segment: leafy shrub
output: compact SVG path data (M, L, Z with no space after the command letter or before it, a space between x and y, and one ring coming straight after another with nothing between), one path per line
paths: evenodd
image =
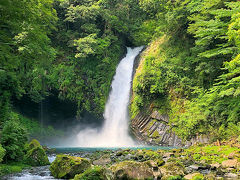
M7 174L13 173L17 173L22 171L23 169L24 168L29 167L28 165L24 164L21 162L10 162L12 163L4 164L0 164L0 177Z
M41 141L49 141L49 138L60 138L64 135L63 131L57 130L55 129L51 126L42 126L37 120L28 118L24 116L20 115L16 114L18 113L13 113L17 115L18 115L20 124L25 128L28 133L29 137L29 139L34 139L36 138Z
M19 124L17 120L10 120L6 122L5 121L4 126L2 132L1 143L4 149L6 149L6 153L5 160L17 160L15 161L21 160L24 154L24 146L27 141L27 133L25 129Z
M4 157L6 153L6 151L2 146L0 143L0 164L2 162Z

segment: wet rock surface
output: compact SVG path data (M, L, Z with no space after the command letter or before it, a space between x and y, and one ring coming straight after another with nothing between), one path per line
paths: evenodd
M110 167L113 173L113 178L114 180L121 179L152 179L160 177L161 174L157 167L157 166L150 162L144 162L128 161L124 161L119 163L118 163Z

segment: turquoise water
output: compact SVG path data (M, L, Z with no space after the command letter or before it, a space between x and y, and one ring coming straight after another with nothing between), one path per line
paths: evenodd
M93 152L100 151L111 150L115 151L113 150L128 149L137 150L137 149L158 150L167 150L174 149L177 147L173 147L157 146L146 146L142 147L121 147L123 148L116 147L108 148L110 147L103 148L105 147L96 147L92 148L86 147L59 147L55 148L57 153L67 153L84 152Z

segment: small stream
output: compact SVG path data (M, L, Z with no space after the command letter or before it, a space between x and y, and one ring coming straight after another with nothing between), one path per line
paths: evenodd
M45 179L43 180L50 179L55 179L51 174L49 168L49 166L44 166L40 167L34 167L30 169L26 169L21 172L22 173L11 174L3 177L2 179L5 180L40 180Z
M3 180L44 180L42 179L47 180L55 179L52 175L51 177L51 173L49 169L49 166L43 166L39 167L34 167L26 169L25 169L20 173L10 174L0 178ZM51 164L52 161L53 162L56 156L54 155L48 157Z

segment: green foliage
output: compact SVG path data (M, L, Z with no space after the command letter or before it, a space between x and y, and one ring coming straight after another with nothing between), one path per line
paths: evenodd
M179 176L172 176L167 179L169 180L183 180L184 178L178 175Z
M133 96L130 109L132 118L149 106L162 113L169 114L171 127L184 139L188 139L197 134L207 134L211 131L214 136L226 138L232 134L227 130L233 127L237 135L239 131L238 123L240 115L239 102L240 89L239 85L240 43L239 29L240 9L240 2L227 0L175 0L122 0L118 1L106 0L68 1L39 0L26 1L9 0L0 2L1 13L0 22L0 122L1 126L12 117L12 101L20 98L24 95L30 97L32 101L39 102L54 91L58 93L59 98L69 100L76 103L79 116L84 109L101 116L109 93L112 79L117 65L125 50L124 45L134 46L145 44L149 44L140 66L133 81ZM33 121L32 123L25 118L19 117L33 138L39 134L43 137L56 132L50 127L44 131Z
M45 97L54 91L58 92L59 98L74 101L78 107L79 114L84 110L90 111L98 115L102 115L104 108L110 89L111 82L117 65L125 50L124 45L127 41L130 45L134 41L135 33L141 29L142 23L147 16L140 7L137 0L121 1L100 0L74 1L63 0L59 1L47 0L40 1L34 0L30 2L26 1L9 0L0 3L1 15L1 32L0 39L2 43L0 49L0 83L1 87L0 92L0 108L1 122L6 121L9 112L11 108L11 99L19 99L23 95L30 97L32 101L40 102Z
M1 74L6 77L12 77L6 82L10 82L14 81L15 86L11 86L12 91L7 90L10 94L12 96L20 95L24 93L28 94L33 100L38 101L42 98L43 94L42 89L44 89L42 79L48 79L48 70L51 63L55 56L55 50L49 45L50 41L48 35L53 28L54 30L54 25L57 19L56 16L56 12L52 7L52 0L46 0L39 2L35 0L30 2L24 1L9 0L0 3L1 13L1 37L0 35L1 44L0 53L1 51L0 64ZM21 8L24 7L24 10Z
M186 152L188 156L193 158L194 160L199 162L204 160L205 161L209 163L222 163L222 161L227 160L229 155L238 152L238 148L236 147L230 147L229 145L223 146L216 146L209 145L205 146L194 146L186 150Z
M124 52L124 41L128 39L132 40L134 36L134 32L138 29L141 24L144 14L138 5L136 7L137 1L135 0L125 1L93 0L85 2L86 1L69 2L64 0L59 3L55 3L55 7L57 11L60 21L57 27L58 31L54 32L55 37L51 38L58 50L58 57L59 61L53 65L51 80L52 80L52 86L59 91L59 97L73 101L77 104L79 113L83 110L94 112L96 114L101 115L103 111L110 89L111 82L117 65Z
M24 168L29 167L29 165L24 164L21 162L10 162L12 163L4 164L0 164L0 176L3 176L7 174L16 173L21 172Z
M151 16L147 17L156 23L149 28L145 28L147 34L152 27L153 36L147 38L152 41L142 58L142 62L133 80L133 97L130 109L132 118L136 116L139 112L150 107L157 110L162 113L169 115L171 128L183 139L190 139L198 134L209 134L212 140L221 139L226 139L230 137L239 135L240 110L239 87L239 53L240 44L239 29L239 22L240 4L238 1L218 0L212 1L208 0L198 1L171 1L152 0L148 1L142 0L139 6ZM158 38L162 36L162 40Z
M42 126L38 121L34 119L30 119L21 115L14 113L19 119L20 124L25 128L28 133L28 138L31 139L37 138L38 140L43 141L49 140L52 138L61 138L64 134L62 131L54 129L52 126Z
M24 154L24 146L27 141L27 133L25 129L19 124L18 119L11 119L13 120L6 121L4 124L3 129L1 133L1 143L4 149L6 149L6 154L4 158L6 161L10 160L14 160L16 161L21 160Z
M179 94L187 95L189 91L187 88L193 83L190 78L185 76L186 74L191 72L191 70L188 66L188 63L186 58L190 53L188 48L192 43L185 41L183 45L181 40L173 42L165 36L154 41L146 51L147 53L142 56L143 65L142 63L137 71L133 81L133 93L134 98L131 107L131 113L132 117L133 117L148 104L152 103L151 107L152 106L163 112L169 110L169 96L171 88L175 87Z
M10 100L11 96L15 96L19 97L20 93L21 93L20 90L19 83L15 74L13 73L9 73L4 70L0 69L0 118L0 125L7 120L8 120L11 115L11 105Z
M137 45L147 44L155 37L157 37L157 35L154 35L154 36L153 38L153 33L154 34L157 34L157 22L154 20L145 20L147 21L143 22L139 29L134 33L134 43Z
M4 157L6 153L6 151L2 146L0 143L0 164L2 162Z

